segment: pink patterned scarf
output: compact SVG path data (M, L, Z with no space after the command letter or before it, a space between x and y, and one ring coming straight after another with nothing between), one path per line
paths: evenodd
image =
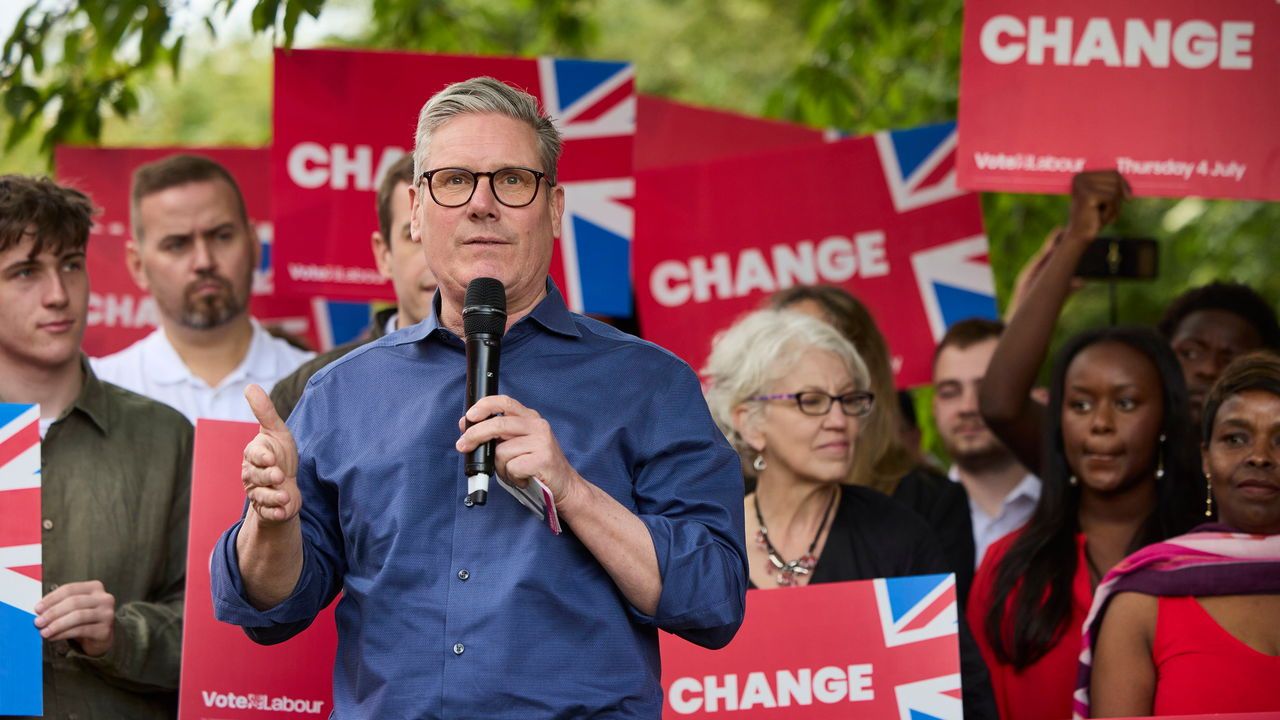
M1091 609L1085 622L1077 685L1073 700L1074 719L1081 720L1090 716L1090 681L1092 654L1108 603L1117 593L1131 591L1156 596L1202 596L1280 593L1280 535L1254 535L1237 532L1224 525L1206 523L1186 534L1145 547L1124 559L1107 574L1096 589Z

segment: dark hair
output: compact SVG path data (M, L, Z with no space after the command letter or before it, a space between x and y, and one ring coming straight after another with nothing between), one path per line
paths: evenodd
M888 345L866 306L845 290L837 286L819 285L815 286L796 286L777 292L770 297L769 304L776 309L784 309L808 299L822 307L829 323L838 329L854 346L866 364L870 377L870 388L877 398L884 399L864 421L858 439L852 471L852 482L879 490L891 495L902 477L914 468L914 455L899 440L901 421L897 403L888 401L896 392Z
M392 218L391 208L395 190L398 184L402 183L408 186L414 185L414 170L413 157L406 154L389 167L379 184L376 196L376 205L380 235L390 248L394 228L391 228Z
M1147 327L1118 327L1089 330L1075 335L1056 355L1048 408L1046 412L1041 495L1034 514L996 569L992 604L986 617L985 634L999 660L1023 669L1045 655L1066 631L1072 603L1072 586L1077 567L1076 535L1080 529L1078 516L1080 489L1069 482L1072 471L1066 460L1062 434L1062 417L1065 378L1072 361L1084 349L1103 342L1121 343L1148 358L1157 370L1164 400L1160 431L1166 438L1160 450L1165 475L1156 482L1156 503L1130 547L1130 551L1186 531L1195 524L1197 480L1200 476L1199 449L1188 413L1187 393L1180 367L1168 343Z
M197 182L225 181L232 190L237 203L240 217L246 229L250 226L247 210L240 188L234 178L224 166L206 157L195 155L179 154L167 156L157 161L140 166L133 172L131 192L131 220L135 239L142 241L142 230L139 209L142 198L175 187Z
M1261 390L1280 397L1280 356L1268 351L1256 351L1236 358L1226 367L1206 397L1202 420L1202 441L1204 446L1209 446L1216 415L1221 406L1228 398L1252 390Z
M1271 349L1280 349L1280 323L1274 310L1265 299L1250 287L1237 283L1214 282L1210 284L1190 289L1177 297L1168 305L1158 324L1159 332L1170 342L1185 318L1195 312L1206 310L1219 310L1231 313L1243 319L1257 331L1264 347Z
M30 177L19 175L2 175L0 179L0 251L7 250L21 243L25 237L34 237L34 242L30 255L31 259L47 250L59 255L69 249L81 251L87 246L93 217L97 211L88 196L76 189L60 185L46 177Z
M1003 333L1005 329L1005 324L998 320L976 317L960 320L949 327L944 335L935 348L932 360L932 364L936 367L937 359L945 348L952 347L962 350L989 339L998 339Z

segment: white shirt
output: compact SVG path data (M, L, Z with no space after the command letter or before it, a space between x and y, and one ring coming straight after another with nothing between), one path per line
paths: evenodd
M257 422L243 396L244 388L255 382L269 393L273 385L315 354L295 348L283 340L272 336L255 321L251 320L253 334L247 353L239 365L215 387L194 375L182 360L161 327L122 351L100 358L90 358L90 364L99 378L171 406L181 412L194 424L197 418Z
M1028 473L1004 498L999 513L994 517L988 516L971 497L969 500L975 547L975 568L980 564L989 546L1006 535L1022 527L1030 518L1038 502L1041 492L1041 480L1035 475ZM956 482L960 482L959 469L953 465L949 472L949 477Z

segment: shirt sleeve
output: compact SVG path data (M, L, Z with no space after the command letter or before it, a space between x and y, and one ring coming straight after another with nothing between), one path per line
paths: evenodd
M719 648L730 642L744 618L747 566L743 509L743 480L739 459L712 420L694 373L682 364L665 389L653 394L651 416L641 419L647 434L634 482L638 514L652 536L663 586L655 614L650 617L629 606L632 616L704 647Z
M318 454L326 447L324 427L337 428L340 424L324 419L326 393L306 393L288 423L298 444L299 464L297 480L302 499L300 517L303 540L303 567L298 581L291 595L275 607L259 611L248 602L239 565L236 541L243 519L228 529L218 541L211 559L211 588L215 616L221 621L241 626L250 638L261 644L275 644L284 641L305 630L320 611L330 603L339 592L346 569L344 544L338 518L336 492L317 475Z
M158 574L159 579L144 600L123 603L116 610L114 636L111 648L102 656L94 657L83 654L74 646L71 655L115 684L138 691L157 690L174 690L178 689L181 659L182 618L186 569L191 480L192 428L183 418L175 417L182 425L172 464L172 491L165 535L167 546L164 566Z

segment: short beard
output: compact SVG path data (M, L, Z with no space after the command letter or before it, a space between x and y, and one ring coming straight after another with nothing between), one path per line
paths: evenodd
M986 447L972 452L962 453L952 452L948 449L955 465L970 474L983 474L1003 470L1018 462L1012 453L1000 441L995 441Z
M181 321L185 327L196 330L208 330L222 326L240 315L245 309L246 301L238 298L231 283L220 277L203 278L196 282L205 282L210 279L217 281L223 287L218 294L198 299L191 297L190 288L184 297Z

